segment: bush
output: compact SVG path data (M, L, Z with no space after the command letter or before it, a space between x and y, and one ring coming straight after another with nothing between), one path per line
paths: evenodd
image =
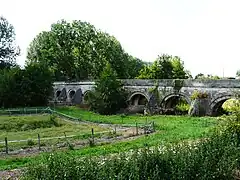
M208 97L208 94L205 92L200 92L195 90L192 94L191 97L192 100L199 99L204 99Z
M237 112L239 112L240 110L240 100L236 99L230 99L225 102L224 103L222 106L224 111L232 113Z
M34 141L32 139L28 139L27 141L27 145L30 146L31 146L35 145Z
M187 114L190 108L190 106L186 101L182 101L182 99L176 106L176 110L182 114Z

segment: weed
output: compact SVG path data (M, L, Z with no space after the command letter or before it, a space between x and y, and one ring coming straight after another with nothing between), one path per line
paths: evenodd
M31 146L35 145L34 141L32 139L28 139L27 141L27 145L30 146Z

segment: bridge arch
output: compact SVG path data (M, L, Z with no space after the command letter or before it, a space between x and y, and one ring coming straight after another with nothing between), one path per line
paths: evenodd
M129 97L128 99L129 105L146 105L149 101L150 97L146 94L142 92L136 91L138 92L133 92Z
M68 92L68 97L71 99L73 99L76 92L75 90L70 89Z
M58 88L55 92L55 98L58 98L60 96L61 92L60 88L59 90Z
M89 94L93 91L90 90L88 90L84 92L83 95L83 103L86 104L88 100L89 96Z
M160 107L167 109L174 108L177 104L179 101L180 100L186 101L187 104L191 105L191 100L189 96L183 93L173 93L169 94L163 98L160 104Z
M210 115L212 116L216 116L220 114L222 109L222 104L223 106L224 102L232 98L234 98L233 94L223 94L221 95L220 95L213 99L210 104Z

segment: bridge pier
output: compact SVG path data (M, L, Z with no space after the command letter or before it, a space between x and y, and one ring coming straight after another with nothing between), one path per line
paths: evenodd
M205 116L209 115L210 106L209 105L209 99L205 98L207 99L196 99L192 101L188 114L191 116L196 116L200 117L201 116Z

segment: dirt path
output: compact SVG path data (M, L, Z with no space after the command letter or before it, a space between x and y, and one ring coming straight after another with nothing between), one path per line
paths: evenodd
M0 171L0 180L19 180L21 175L22 169L16 169L12 170Z

